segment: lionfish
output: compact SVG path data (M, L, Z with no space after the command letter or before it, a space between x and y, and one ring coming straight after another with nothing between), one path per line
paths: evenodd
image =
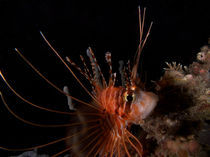
M83 63L83 69L75 64L68 56L65 61L41 32L41 35L47 44L55 54L70 72L87 94L91 97L92 101L88 102L83 101L70 95L68 91L68 87L65 86L63 90L59 88L36 69L21 53L17 48L16 51L29 66L41 77L49 84L57 90L67 96L69 108L72 112L67 112L50 109L45 107L39 106L29 101L16 92L14 88L7 81L2 72L0 74L3 80L16 96L23 100L25 102L37 108L51 112L69 115L71 119L71 123L67 124L53 125L46 125L34 123L26 120L19 116L10 109L1 92L1 97L5 106L7 107L8 111L18 119L28 124L43 127L67 127L68 129L67 136L63 138L41 145L29 148L15 150L3 147L0 147L0 149L11 151L23 151L37 149L63 141L67 144L67 148L56 154L52 155L52 157L56 157L69 151L71 155L80 157L87 156L99 156L122 157L126 156L131 157L134 153L141 157L144 154L141 142L132 134L130 129L132 124L140 125L145 118L152 112L157 103L158 98L154 93L145 91L141 87L141 81L137 72L139 63L140 55L150 33L152 22L151 23L146 34L144 36L145 7L143 11L143 16L141 16L141 11L139 6L138 10L139 14L139 20L140 38L139 44L132 67L129 62L125 67L121 61L120 63L121 86L116 86L116 73L112 72L111 52L108 52L104 55L109 67L109 77L107 82L99 65L92 49L90 48L87 49L87 55L90 61L91 68L89 68L85 61L85 58L80 54L80 58ZM75 74L72 69L71 66L79 71L89 82L92 87L89 91Z

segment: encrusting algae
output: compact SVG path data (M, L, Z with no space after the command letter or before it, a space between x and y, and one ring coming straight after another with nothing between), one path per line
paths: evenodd
M188 66L183 66L174 62L172 64L166 63L168 67L164 69L165 71L164 75L156 83L156 92L159 97L159 101L155 110L151 116L147 118L141 126L146 133L146 137L145 140L149 140L147 146L150 151L147 156L158 157L207 157L210 153L210 145L209 141L210 137L210 128L209 126L210 114L210 50L209 45L201 47L201 51L197 55L197 61Z

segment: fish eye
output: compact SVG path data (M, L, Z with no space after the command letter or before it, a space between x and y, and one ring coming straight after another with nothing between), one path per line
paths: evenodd
M132 102L134 99L135 94L134 96L134 94L130 94L126 93L124 97L126 102Z
M127 95L126 99L128 103L129 102L132 102L133 100L133 95Z

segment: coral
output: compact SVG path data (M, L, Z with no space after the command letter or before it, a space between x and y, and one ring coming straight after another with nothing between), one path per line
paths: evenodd
M36 149L32 151L27 151L17 156L10 156L13 157L48 157L50 156L46 154L42 154L38 153L37 149ZM67 154L62 157L69 157L71 156Z
M44 154L40 155L37 151L36 149L32 151L27 151L17 156L12 156L15 157L49 157L49 155Z
M159 102L154 112L141 126L147 135L146 138L150 144L144 148L152 150L144 156L159 157L176 157L186 157L190 156L199 157L203 157L208 156L209 152L210 144L206 139L210 139L210 129L209 125L210 115L210 50L209 46L203 46L197 56L197 60L187 67L173 62L172 64L166 63L169 67L165 69L164 75L156 83L156 87L155 89L159 97ZM154 144L151 144L151 139Z

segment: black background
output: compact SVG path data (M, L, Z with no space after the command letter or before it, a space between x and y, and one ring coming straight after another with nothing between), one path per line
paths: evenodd
M150 21L154 22L151 34L141 56L141 71L149 84L151 80L158 80L163 73L162 68L166 67L165 62L177 61L185 65L190 64L195 58L197 52L199 52L201 46L206 45L210 34L209 20L210 22L208 0L199 1L179 0L132 0L98 1L64 0L60 1L52 0L43 0L36 1L20 0L16 1L8 0L0 0L0 40L0 62L2 71L11 85L24 97L37 104L60 110L68 110L66 103L66 98L48 85L38 76L31 69L15 52L13 48L19 48L24 55L44 74L53 82L61 88L65 85L69 86L72 95L86 101L90 101L86 95L62 64L49 49L39 33L40 30L46 35L48 39L60 53L62 57L69 56L76 62L80 64L79 59L80 54L86 56L86 49L91 45L106 76L107 76L108 69L104 59L104 54L108 51L112 52L114 72L118 70L118 60L132 60L137 48L139 35L138 24L138 12L137 7L141 4L142 8L147 6L146 20L145 29L149 27ZM7 146L13 148L18 148L29 147L35 145L42 144L65 135L65 129L46 129L29 126L15 119L6 109L1 101L0 112L0 146ZM68 117L55 114L50 114L33 108L16 98L1 80L1 90L10 107L17 113L26 119L42 123L63 123L68 122ZM55 153L63 148L63 143L47 149L42 149L47 153ZM10 152L0 151L3 157L9 154L19 154ZM78 76L81 80L87 83L79 74Z

